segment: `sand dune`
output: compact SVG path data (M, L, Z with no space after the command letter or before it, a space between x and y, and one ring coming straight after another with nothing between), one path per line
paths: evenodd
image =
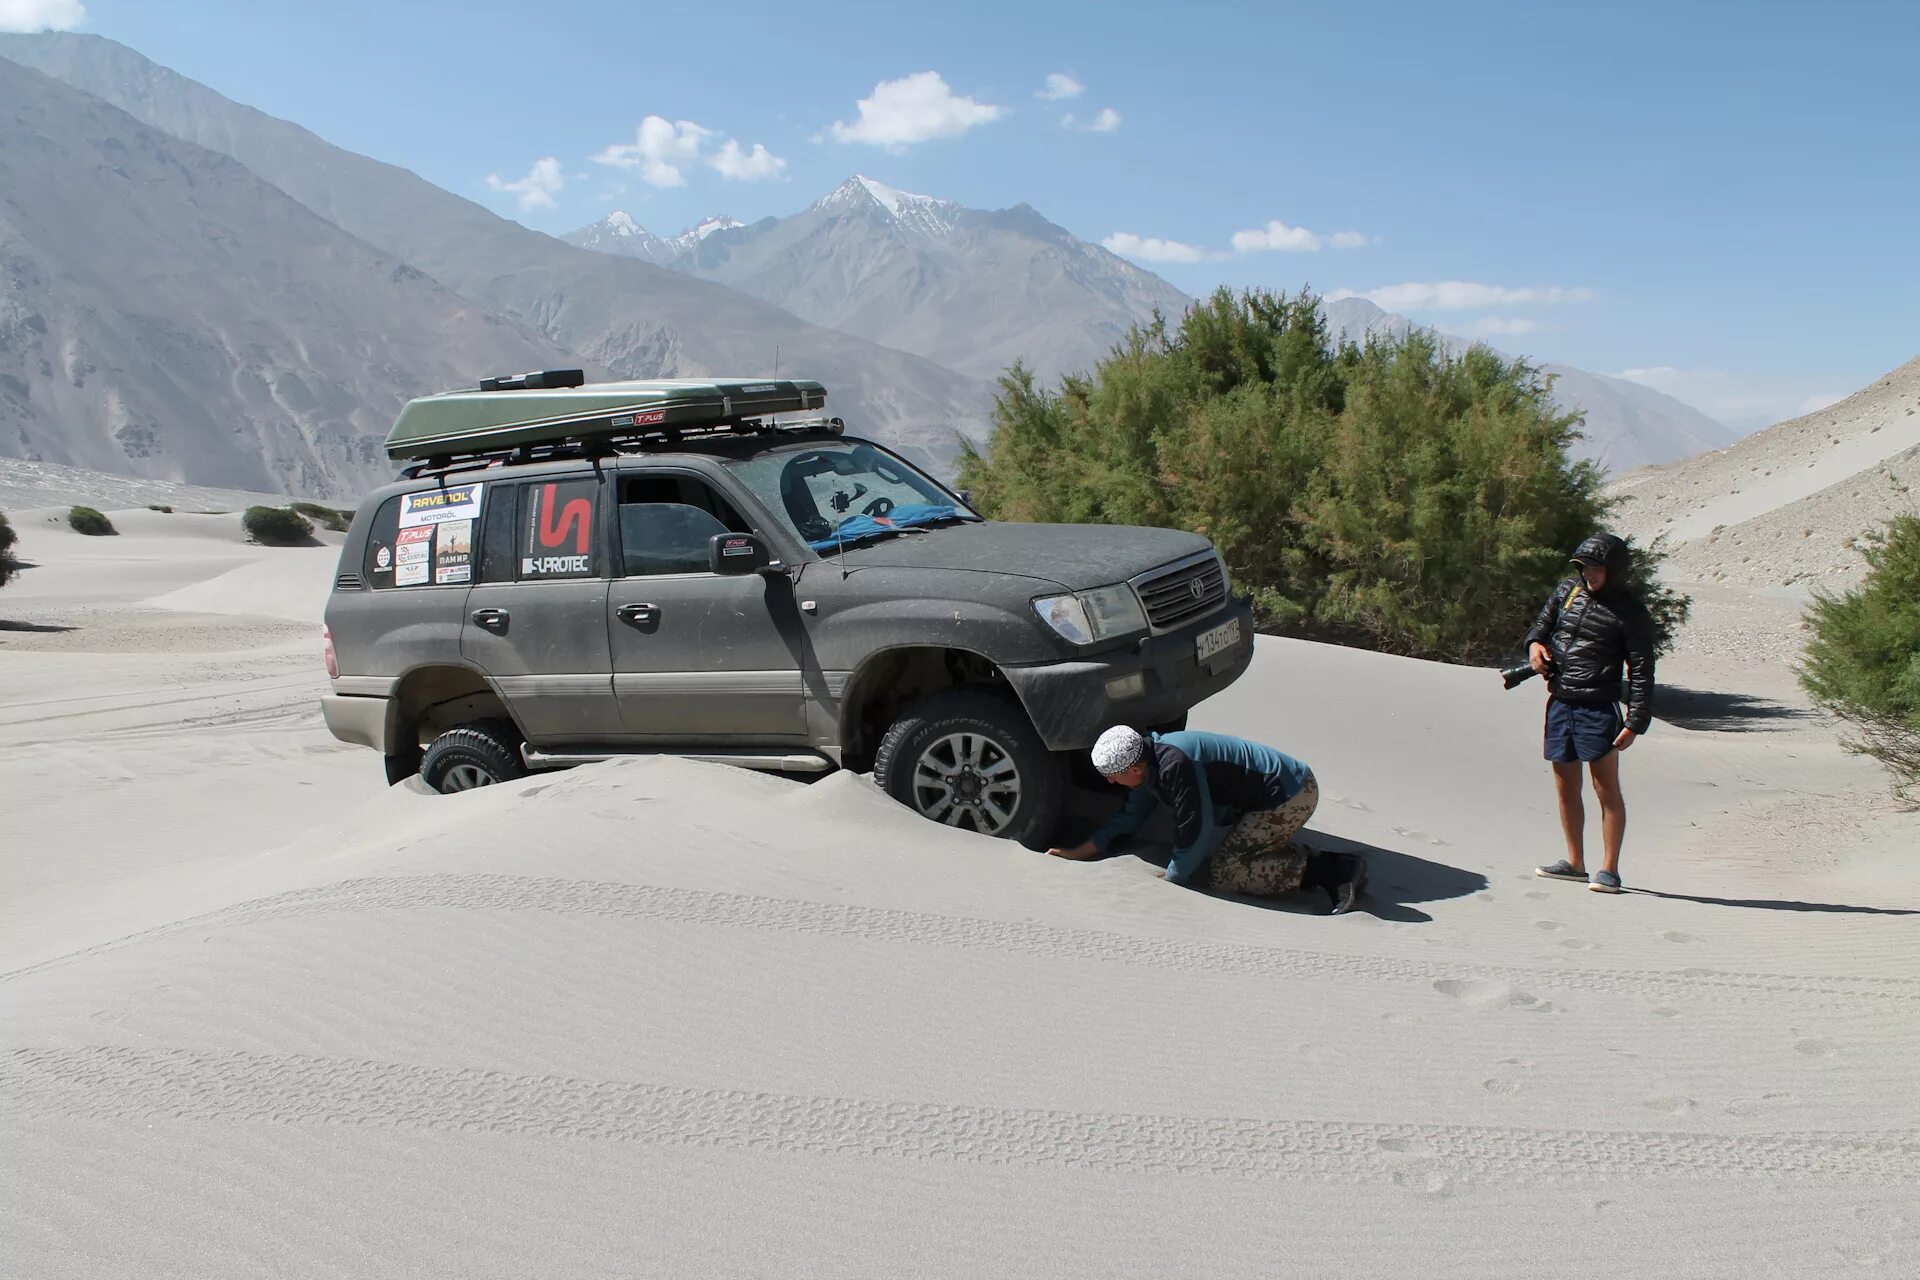
M1330 919L1308 900L1274 909L1171 888L1138 856L1074 865L921 823L852 775L810 785L673 760L614 762L450 798L382 784L376 759L325 736L313 701L324 685L305 592L324 592L330 554L138 529L113 540L33 530L30 594L0 593L0 617L72 632L0 631L0 804L8 816L0 901L0 1275L1348 1275L1812 1275L1920 1270L1920 1112L1910 1066L1920 1049L1919 868L1920 819L1887 812L1878 778L1814 720L1697 689L1629 757L1634 895L1614 900L1529 875L1557 842L1537 744L1538 692L1502 693L1490 673L1264 639L1252 673L1197 723L1266 738L1312 761L1325 787L1318 837L1371 852L1377 890L1366 914Z
M1677 577L1761 587L1805 585L1840 587L1856 582L1863 568L1853 541L1895 514L1920 510L1912 486L1920 477L1920 361L1919 357L1836 405L1754 434L1727 448L1665 467L1645 469L1621 478L1612 488L1624 498L1621 526L1644 539L1664 535L1677 547L1672 570Z

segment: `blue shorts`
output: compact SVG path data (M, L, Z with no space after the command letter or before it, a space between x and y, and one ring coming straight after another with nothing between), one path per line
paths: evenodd
M1575 705L1552 697L1547 704L1545 720L1544 755L1547 760L1558 763L1591 762L1601 759L1614 749L1614 743L1623 726L1618 707L1613 704L1594 706Z

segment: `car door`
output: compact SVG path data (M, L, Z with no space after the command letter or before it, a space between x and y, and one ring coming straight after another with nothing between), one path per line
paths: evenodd
M608 625L615 694L626 733L649 742L720 740L741 745L805 741L800 624L790 582L782 575L717 575L708 569L708 546L712 534L752 530L720 485L692 470L657 466L621 475L617 521L622 556L608 598Z
M602 742L622 736L620 713L613 696L607 628L608 569L611 562L603 476L590 471L490 484L476 581L468 594L462 638L462 656L490 677L529 739L537 745Z

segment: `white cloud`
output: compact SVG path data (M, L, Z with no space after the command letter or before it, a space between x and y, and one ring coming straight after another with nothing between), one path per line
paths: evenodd
M1817 412L1845 397L1823 391L1810 391L1811 378L1739 375L1720 369L1653 366L1622 370L1618 376L1672 396L1729 425L1739 428L1756 428Z
M1102 109L1091 123L1086 126L1089 132L1111 132L1117 130L1122 122L1122 117L1115 109L1108 107Z
M779 178L787 163L757 142L748 150L729 137L714 150L713 145L721 134L690 121L671 122L660 116L648 115L638 126L634 143L613 144L591 158L596 163L618 169L639 169L642 180L655 187L670 188L686 186L687 171L703 163L729 180L752 181Z
M0 32L29 33L45 31L71 31L83 25L87 16L81 0L0 0Z
M937 138L958 136L979 125L994 122L1006 113L1004 108L955 94L937 72L927 71L876 84L872 96L857 101L859 117L855 123L833 122L827 132L836 141L880 146L892 150Z
M1230 240L1235 251L1241 253L1269 251L1300 252L1318 252L1329 244L1336 249L1349 249L1363 247L1369 242L1366 236L1356 231L1341 231L1325 237L1306 228L1293 226L1279 220L1270 220L1263 227L1235 232Z
M1036 96L1044 100L1051 101L1070 99L1078 96L1084 92L1084 85L1068 73L1056 72L1048 75L1043 89L1037 92Z
M1486 317L1475 322L1471 327L1473 333L1489 336L1511 336L1527 334L1535 331L1537 327L1536 321L1518 317Z
M487 175L486 182L491 191L515 195L521 209L557 207L553 196L565 187L566 178L557 159L550 156L536 161L525 178L514 181L504 181L496 174Z
M637 126L635 143L610 145L592 158L596 163L622 169L640 168L642 180L653 186L667 188L685 186L684 171L698 162L703 147L715 133L689 121L670 122L661 116L649 115Z
M1329 301L1352 297L1364 298L1389 311L1469 310L1511 305L1584 302L1593 298L1592 290L1582 287L1569 288L1557 287L1510 288L1470 282L1448 281L1427 283L1410 282L1364 291L1336 290L1326 295Z
M1114 232L1102 241L1103 246L1113 253L1145 261L1190 263L1205 260L1208 256L1205 251L1195 246L1168 240L1141 237L1128 232Z
M785 171L786 161L771 154L763 144L755 143L750 151L744 150L732 139L728 139L709 161L710 166L726 178L741 181L753 181L777 178Z

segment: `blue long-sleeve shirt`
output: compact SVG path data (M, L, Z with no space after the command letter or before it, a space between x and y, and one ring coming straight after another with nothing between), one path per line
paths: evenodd
M1246 813L1280 807L1300 791L1312 773L1307 764L1263 744L1228 736L1195 731L1150 735L1147 779L1131 791L1122 808L1091 837L1096 848L1103 853L1119 838L1136 833L1161 803L1169 804L1175 821L1174 850L1166 872L1170 882L1192 885L1226 832Z

